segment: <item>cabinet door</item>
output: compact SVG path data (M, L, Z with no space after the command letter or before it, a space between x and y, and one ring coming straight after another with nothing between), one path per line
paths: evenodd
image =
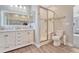
M75 47L78 47L79 49L79 36L74 36L74 41L73 39L74 43L73 41Z
M7 50L15 47L15 32L5 32L4 34L3 32L4 37L5 41L4 39L5 43L5 50Z
M43 8L40 8L40 41L43 42L41 41L46 41L47 39L47 10Z
M17 32L16 33L16 46L25 45L28 43L28 36L27 31L19 31Z
M16 31L16 46L22 45L24 43L22 43L24 38L23 37L23 32L22 31L18 31L17 33Z
M24 39L23 40L24 45L27 45L29 42L29 38L28 31L24 31L23 36Z
M3 52L4 50L5 43L3 33L0 33L0 52Z
M28 41L29 43L33 43L34 41L34 32L30 30L28 32Z

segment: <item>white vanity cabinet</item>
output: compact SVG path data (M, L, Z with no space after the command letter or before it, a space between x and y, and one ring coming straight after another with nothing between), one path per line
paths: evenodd
M29 31L17 31L16 34L16 46L26 46L24 45L28 44L28 43L29 39L28 41L29 36L28 38L28 33L27 32Z
M8 51L15 47L15 32L6 32L2 34L4 34L4 38L5 46L4 44L5 48L4 46L4 52L7 51Z
M22 30L18 31L10 31L0 32L0 52L5 52L15 49L25 46L32 44L33 44L34 40L33 42L34 38L34 31L32 30Z
M26 30L22 31L17 31L15 35L16 35L16 41L15 39L16 43L16 48L26 46L34 43L34 31L32 30Z
M79 34L74 34L73 37L74 41L73 39L74 47L75 47L79 48Z
M30 29L27 33L27 34L29 38L28 39L28 43L34 43L34 31L30 31Z
M0 47L0 52L4 52L7 51L15 46L15 32L1 32L0 35L0 44L1 42Z
M4 36L1 32L0 34L0 52L3 52L4 50L5 43L4 40Z
M16 34L16 46L25 46L33 43L34 38L33 31L29 30L25 30L27 31L17 31Z

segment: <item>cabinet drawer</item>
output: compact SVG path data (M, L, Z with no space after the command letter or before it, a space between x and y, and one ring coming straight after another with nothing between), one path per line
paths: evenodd
M26 38L26 36L24 35L22 36L16 36L16 40L22 40Z
M28 31L29 35L28 33L28 38L29 42L33 42L34 40L34 35L33 31Z
M15 33L17 34L15 35L19 36L23 36L25 32L26 31L20 31L22 32L19 31Z
M16 44L18 43L22 43L22 44L26 41L24 40L18 40L17 39Z
M17 39L16 41L16 45L18 43L22 43L23 44L28 43L28 39L26 38L22 38L24 39Z
M25 44L25 41L19 41L21 42L16 42L16 46L20 45L26 45L28 43Z
M16 45L21 44L22 44L22 41L18 42L16 42Z

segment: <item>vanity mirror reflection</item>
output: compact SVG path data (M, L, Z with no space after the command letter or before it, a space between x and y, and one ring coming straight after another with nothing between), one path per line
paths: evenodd
M13 13L5 13L6 23L8 25L27 25L28 22L32 22L31 21L30 19L33 17L26 15L19 14Z
M27 15L23 14L14 13L10 12L9 13L5 12L7 13L4 13L3 19L4 17L3 21L3 25L26 25L31 22L32 22L32 16Z
M1 26L8 25L27 25L29 23L33 22L32 17L32 13L31 6L27 5L29 6L22 5L20 6L24 8L20 8L17 4L17 8L16 6L13 6L13 7L9 5L10 6L7 5L5 6L0 6L0 21L1 25L0 23ZM4 8L5 8L5 9L4 10Z

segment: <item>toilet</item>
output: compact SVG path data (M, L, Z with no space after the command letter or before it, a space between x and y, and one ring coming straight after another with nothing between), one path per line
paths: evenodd
M54 42L53 43L54 46L60 46L61 44L60 37L58 36L53 36L52 38Z
M63 35L63 31L62 30L58 30L58 31L55 32L57 33L53 33L56 35L52 35L53 45L56 46L60 46L61 44L61 38Z

